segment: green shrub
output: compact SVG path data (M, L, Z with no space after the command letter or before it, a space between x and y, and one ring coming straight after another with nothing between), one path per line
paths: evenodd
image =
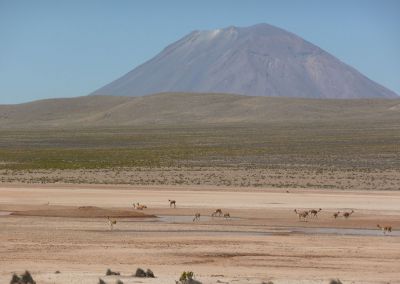
M191 271L183 271L181 275L178 283L185 284L202 284L202 283L198 281L193 279L194 275L195 274Z
M14 273L10 282L10 284L18 284L20 282L20 278Z

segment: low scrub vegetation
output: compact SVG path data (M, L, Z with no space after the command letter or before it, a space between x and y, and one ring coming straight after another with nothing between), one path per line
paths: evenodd
M178 284L202 284L201 282L194 279L194 273L191 271L183 271L179 279L180 280L175 282Z
M31 275L29 271L25 271L25 273L21 275L13 274L12 278L10 282L10 284L36 284L36 283Z
M241 126L189 127L172 128L174 127L140 129L134 128L67 130L60 131L52 130L31 131L25 130L3 131L0 140L0 168L17 169L88 169L130 167L191 166L232 166L232 163L250 166L264 167L278 166L286 163L313 166L338 167L349 167L356 166L367 168L399 167L398 148L400 137L396 132L398 125L381 125L376 121L373 126L359 123L337 124L300 123L296 124L273 123L262 125Z
M151 185L196 185L249 186L328 188L398 189L399 177L393 173L400 171L400 153L397 148L400 143L399 125L393 123L383 124L377 120L370 123L309 123L272 123L261 125L215 126L202 127L114 128L67 130L23 130L5 130L0 137L0 182L53 183L57 182L72 183L107 183ZM225 173L234 169L234 174Z

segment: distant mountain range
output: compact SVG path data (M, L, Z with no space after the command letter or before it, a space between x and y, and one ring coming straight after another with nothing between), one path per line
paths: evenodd
M360 123L379 122L391 124L400 122L400 99L362 99L346 100L262 97L224 94L190 93L165 93L161 94L139 97L95 96L87 96L76 98L42 100L29 103L14 105L0 105L0 129L11 129L22 128L31 129L51 127L71 127L76 128L83 127L148 126L208 125L225 124L237 125L250 123L255 124L296 122L297 123L319 123L323 122L348 124L349 123Z
M194 31L166 48L152 59L139 66L120 78L94 92L93 95L132 96L140 96L163 92L191 92L214 93L228 93L255 96L320 98L342 99L363 98L397 98L395 93L372 81L354 69L320 48L291 33L267 24L260 24L249 27L240 28L235 27L206 31Z

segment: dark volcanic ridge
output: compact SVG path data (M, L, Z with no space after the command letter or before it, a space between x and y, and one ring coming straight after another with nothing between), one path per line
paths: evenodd
M354 98L397 98L395 93L372 81L354 69L320 48L289 32L267 24L260 24L249 27L229 27L222 29L206 31L195 31L170 45L152 59L139 66L120 78L94 92L93 95L140 96L163 92L178 92L229 93L256 96L323 98L345 99Z

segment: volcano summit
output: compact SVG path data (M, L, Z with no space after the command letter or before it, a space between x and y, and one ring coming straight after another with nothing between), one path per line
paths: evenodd
M354 98L397 98L395 93L372 81L353 68L342 62L324 50L289 32L267 24L260 24L249 27L229 27L222 29L206 31L194 31L166 48L153 58L116 80L94 92L94 95L139 96L163 92L177 92L230 93L255 96L293 97L347 99Z

